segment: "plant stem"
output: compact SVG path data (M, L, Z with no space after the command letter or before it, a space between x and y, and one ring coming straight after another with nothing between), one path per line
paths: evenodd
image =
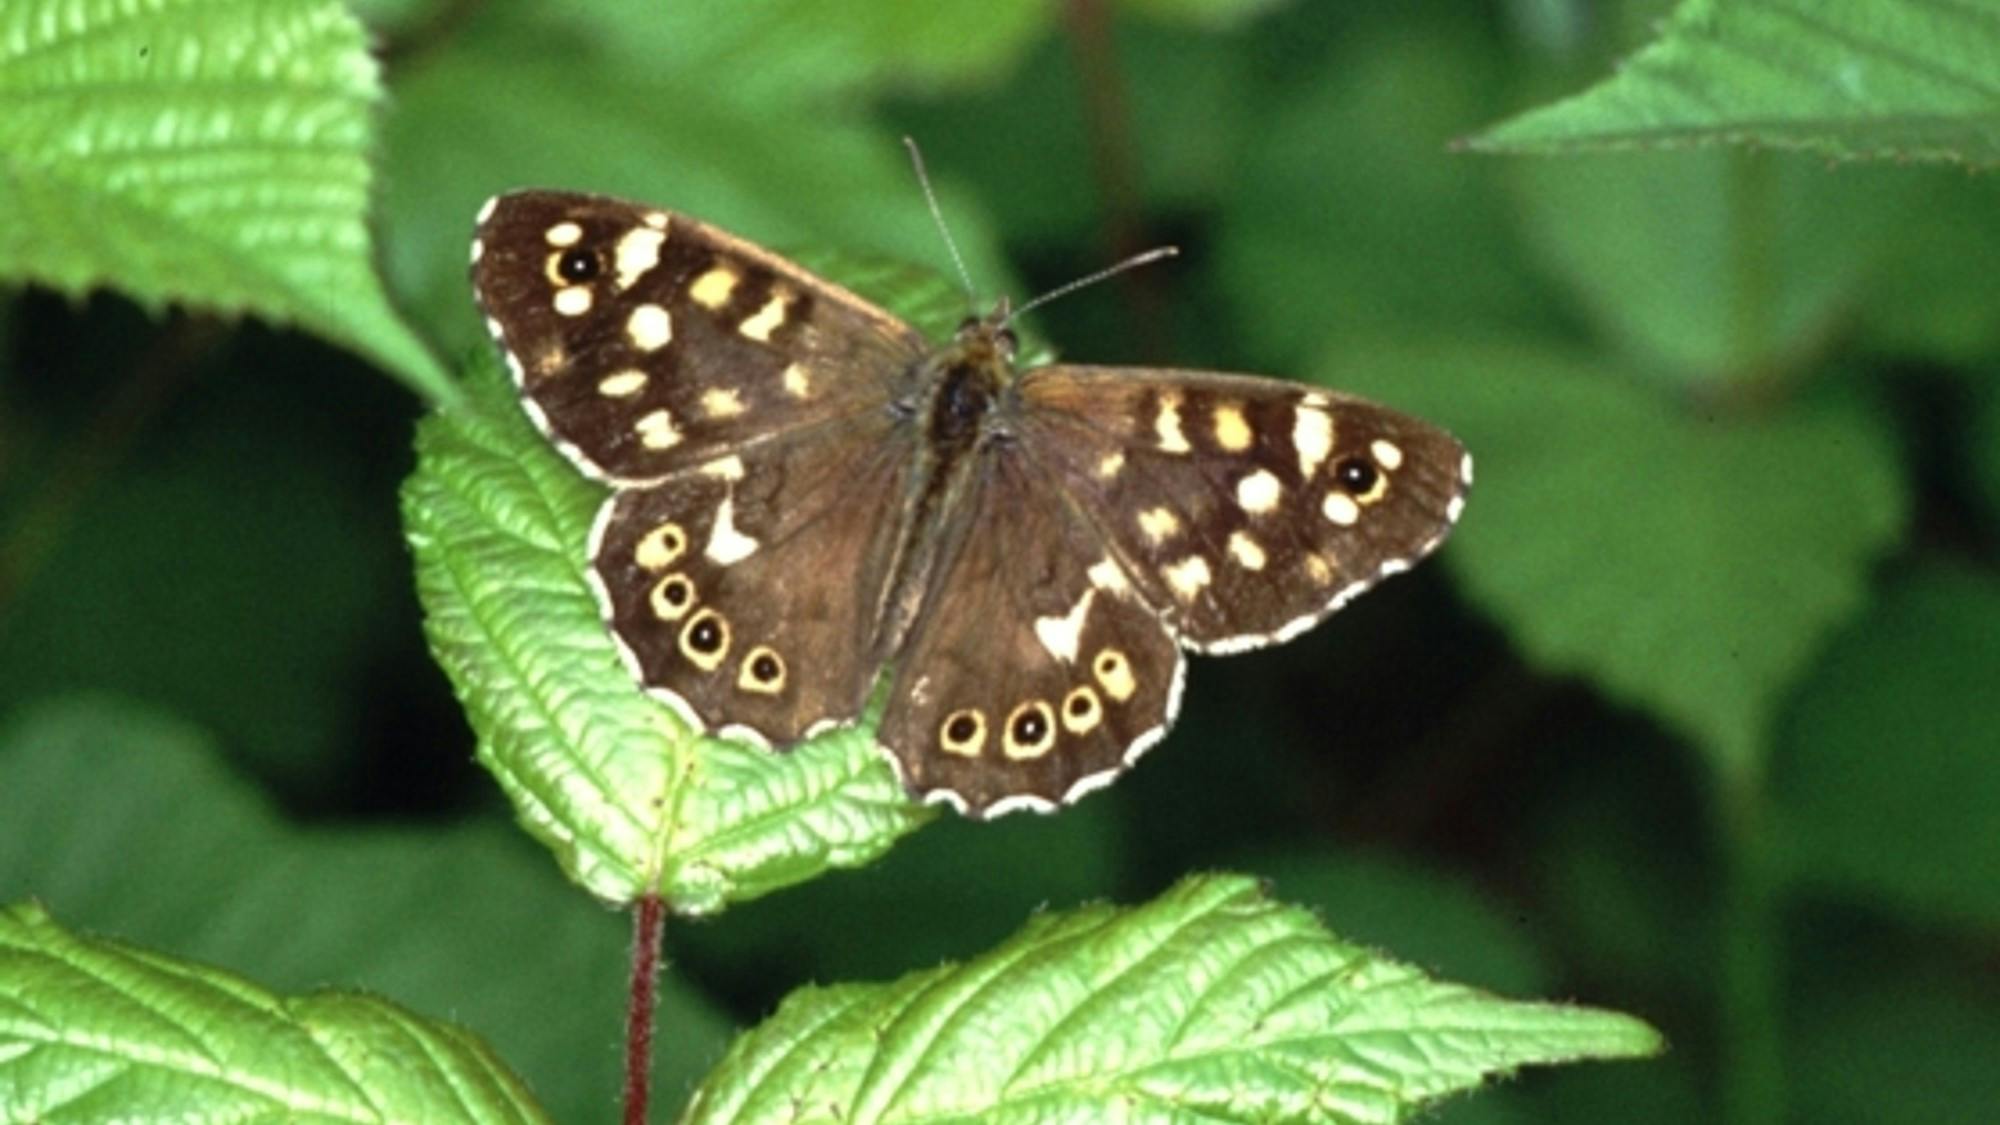
M1766 820L1768 812L1761 771L1752 765L1722 773L1719 811L1720 849L1725 867L1720 922L1721 1120L1728 1125L1777 1125L1784 1117L1783 1069L1780 1004L1781 983L1778 890Z
M646 894L635 903L627 1025L623 1122L627 1125L644 1125L648 1114L657 987L665 908L663 900L656 894Z

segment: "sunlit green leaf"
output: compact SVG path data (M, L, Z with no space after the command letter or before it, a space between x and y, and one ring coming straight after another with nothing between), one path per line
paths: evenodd
M420 1010L449 1014L500 1050L558 1119L583 1121L598 1115L622 1076L616 1051L578 1051L578 1043L608 1042L623 1020L629 923L565 884L527 841L496 818L441 827L308 829L284 822L249 784L223 770L212 742L197 729L120 698L88 694L37 704L0 725L0 886L32 897L72 925L241 972L280 992L337 984L379 994ZM656 1072L663 1089L686 1089L714 1061L733 1026L676 973L660 981L660 1023L673 1029L674 1050L662 1052Z
M68 932L35 905L0 909L0 1103L10 1119L57 1124L109 1121L218 1120L501 1123L546 1121L519 1080L473 1035L450 1024L423 1019L387 1001L359 994L322 992L286 999L228 973Z
M1587 677L1614 695L1650 709L1702 743L1729 770L1755 764L1777 705L1810 665L1831 629L1860 607L1870 565L1902 529L1905 505L1901 475L1884 426L1861 403L1834 397L1802 400L1771 416L1733 418L1689 409L1571 354L1530 345L1345 347L1326 367L1328 384L1360 389L1453 427L1477 459L1478 477L1463 525L1443 555L1473 597L1508 626L1516 642L1546 667Z
M174 302L301 325L358 351L432 397L452 397L447 376L391 307L372 267L368 226L372 111L381 91L360 25L334 0L153 0L116 6L82 0L13 0L0 10L0 203L0 274L76 293L109 285L150 306Z
M1941 3L1933 0L1683 0L1656 41L1624 64L1613 77L1571 99L1531 111L1475 137L1472 146L1483 150L1544 152L1619 146L1728 142L1803 148L1838 157L1883 157L1956 160L1982 164L2000 161L2000 18L1990 3Z
M480 737L480 756L508 794L524 824L553 849L572 878L602 897L622 902L655 888L680 911L699 914L814 876L828 867L863 864L928 815L907 800L865 726L823 736L784 754L695 735L663 705L642 694L617 658L585 577L585 539L602 494L537 434L490 363L474 381L477 408L432 417L419 430L419 467L404 490L404 512L432 649L451 677ZM906 277L890 301L926 318L942 306L939 279Z
M1968 572L1935 570L1902 584L1834 644L1789 726L1773 784L1783 812L1792 871L1812 884L1859 891L1876 900L1994 925L2000 923L2000 852L1993 847L1993 812L2000 807L2000 737L1991 708L1979 705L2000 682L2000 582Z
M1511 1001L1435 980L1335 938L1306 911L1273 903L1247 877L1191 877L1147 906L1126 910L1099 906L1037 917L1012 939L974 961L916 972L892 983L807 989L793 995L769 1021L741 1039L697 1094L685 1120L695 1123L763 1120L803 1104L839 1119L1020 1121L1065 1120L1380 1122L1401 1121L1421 1106L1525 1065L1651 1054L1662 1046L1655 1032L1636 1019L1611 1012Z

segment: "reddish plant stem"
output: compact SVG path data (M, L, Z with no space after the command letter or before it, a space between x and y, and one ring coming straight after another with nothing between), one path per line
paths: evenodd
M634 906L633 938L626 1041L624 1107L624 1125L645 1125L649 1107L653 1036L665 906L658 894L649 894L640 898Z

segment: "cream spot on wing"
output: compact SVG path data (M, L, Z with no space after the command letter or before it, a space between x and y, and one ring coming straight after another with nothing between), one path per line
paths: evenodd
M647 212L643 219L648 226L664 231L668 224L668 214L658 211Z
M1247 570L1258 571L1263 569L1267 560L1266 553L1253 537L1240 530L1232 533L1228 542L1228 550L1231 557L1235 562Z
M1334 569L1330 560L1323 553L1311 552L1304 557L1304 566L1311 580L1317 585L1323 586L1331 583L1334 577Z
M661 246L667 237L663 230L642 226L628 231L618 242L614 255L615 285L621 291L628 288L658 263Z
M728 418L742 414L745 409L741 396L735 388L712 388L702 393L701 406L706 416L712 418Z
M723 566L731 565L753 554L761 546L757 540L741 533L733 524L733 496L726 496L717 510L708 543L703 552L709 560Z
M658 304L646 303L636 307L628 317L626 328L627 334L634 347L644 351L658 350L672 340L672 323L668 311Z
M635 424L634 429L640 439L642 445L649 449L659 450L669 448L679 443L682 437L669 411L662 409L656 409L641 417Z
M1076 658L1090 603L1096 592L1094 588L1087 588L1067 614L1045 616L1036 619L1034 627L1037 637L1048 652L1065 663L1073 663Z
M648 377L644 372L634 369L629 369L607 376L598 383L598 390L601 395L613 398L623 398L632 396L643 390L648 381Z
M1357 521L1360 509L1354 499L1346 494L1336 490L1328 493L1323 504L1323 512L1327 519L1340 526L1351 526Z
M1123 702L1131 698L1138 687L1129 661L1123 653L1116 649L1107 648L1100 650L1093 661L1093 672L1099 684L1115 701Z
M656 527L641 538L634 550L634 561L641 568L650 571L662 570L681 556L687 545L687 539L684 531L677 523L667 522Z
M1403 454L1400 448L1393 443L1382 439L1375 439L1369 447L1374 458L1384 469L1392 472L1398 469L1403 461Z
M1115 478L1122 469L1125 462L1125 454L1119 450L1101 456L1096 471L1099 478L1107 481Z
M1310 405L1302 404L1295 408L1293 442L1300 464L1302 477L1310 479L1318 467L1331 453L1334 443L1334 427L1331 415L1324 410Z
M1461 518L1465 501L1463 495L1454 495L1448 502L1446 512L1448 522L1455 524Z
M773 296L754 314L739 325L738 330L741 335L760 342L768 342L772 333L786 322L786 297L781 294Z
M782 383L786 392L796 398L805 399L811 394L811 380L808 372L801 364L791 363L782 372Z
M718 309L727 302L739 279L736 272L724 266L717 266L705 272L689 287L688 296L696 303L711 310Z
M1175 595L1185 602L1192 602L1210 582L1212 577L1207 561L1198 555L1191 555L1163 568L1162 573Z
M567 365L568 354L565 348L559 342L551 344L533 358L534 371L538 377L549 377L555 375Z
M739 457L732 454L709 461L700 466L699 471L706 475L712 476L728 481L737 481L743 478L745 471L743 463Z
M477 264L483 255L483 241L475 237L471 245L470 252L470 263Z
M1060 707L1061 720L1065 729L1076 735L1087 734L1099 724L1103 716L1103 708L1095 690L1086 685L1079 685L1068 693Z
M493 196L485 200L476 217L476 223L483 224L489 220L499 204L499 196Z
M553 298L553 305L556 312L564 316L572 317L581 315L589 311L593 302L592 292L587 286L575 285L558 289Z
M1282 494L1282 485L1278 478L1269 470L1259 469L1243 477L1237 484L1236 493L1237 502L1246 511L1254 515L1266 514L1278 507Z
M1164 507L1155 507L1142 511L1137 518L1138 526L1150 543L1157 546L1179 532L1181 525L1179 519L1172 511Z
M1473 460L1469 452L1463 455L1461 461L1460 474L1462 482L1468 486L1473 483Z
M545 231L545 239L552 247L567 247L573 245L579 241L583 233L581 226L573 221L564 221L553 225Z
M1254 436L1240 405L1226 403L1216 406L1213 416L1214 434L1217 444L1223 449L1230 452L1242 452L1251 446Z
M1123 570L1117 563L1107 556L1088 568L1087 576L1095 587L1113 594L1123 595L1129 592L1129 582Z
M1191 449L1182 428L1180 412L1181 396L1175 392L1165 392L1160 397L1155 426L1159 446L1164 452L1185 453Z

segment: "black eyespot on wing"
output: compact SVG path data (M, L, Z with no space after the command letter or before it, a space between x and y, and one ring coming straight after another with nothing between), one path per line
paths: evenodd
M951 719L947 725L946 735L954 743L962 744L968 742L977 734L978 724L970 714L959 714Z
M1012 735L1016 743L1025 746L1038 745L1047 732L1047 723L1039 709L1031 709L1022 712L1014 719Z
M1378 473L1374 466L1362 458L1352 457L1341 462L1336 469L1336 478L1343 490L1353 494L1365 494L1374 488L1378 478Z
M571 284L587 282L601 275L603 267L600 257L595 251L583 248L572 248L563 252L557 260L556 268L559 276Z
M720 649L723 638L722 628L714 618L706 618L693 625L688 634L687 644L695 650L704 653L714 653Z

